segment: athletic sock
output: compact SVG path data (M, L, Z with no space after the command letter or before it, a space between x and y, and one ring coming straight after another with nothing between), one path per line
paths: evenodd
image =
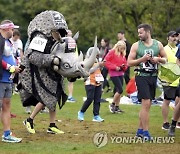
M115 105L114 101L113 103L112 101L112 105Z
M141 133L143 133L143 129L138 129L137 131Z
M30 116L27 120L28 122L33 123L33 119L30 118Z
M10 135L11 131L10 130L6 130L5 132L4 130L4 137L6 137Z
M136 135L142 135L143 133L143 129L138 129L136 133Z
M49 127L56 127L55 123L50 123Z
M176 127L176 125L177 121L172 120L172 125Z

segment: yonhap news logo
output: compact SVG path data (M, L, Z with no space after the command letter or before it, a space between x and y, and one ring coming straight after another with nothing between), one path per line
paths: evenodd
M147 143L162 144L171 144L175 142L175 137L151 137L150 141L148 138L134 137L123 137L113 136L115 137L110 137L111 141L111 143L120 144L135 144L144 143L149 142Z
M93 141L94 145L98 147L99 148L100 148L106 145L108 141L107 133L105 132L99 132L95 134L93 138Z
M148 141L147 138L133 137L127 136L129 137L125 136L109 136L109 137L108 139L108 134L105 132L100 132L96 133L93 137L93 142L96 147L100 148L106 146L108 142L114 144L139 144L149 142L147 143L158 144L170 144L175 143L175 137L151 137L150 141L149 139Z

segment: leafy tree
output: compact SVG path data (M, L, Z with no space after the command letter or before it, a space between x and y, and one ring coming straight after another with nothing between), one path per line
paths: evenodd
M137 33L137 26L141 23L148 23L152 25L154 32L153 37L161 41L166 45L166 33L171 30L175 29L179 26L180 20L179 16L180 12L180 0L117 0L37 0L0 0L0 20L9 19L16 23L16 24L20 25L20 29L24 41L24 43L27 37L27 28L31 20L39 13L46 10L56 10L62 13L65 17L67 21L69 27L74 33L80 30L80 36L78 42L78 47L84 51L89 47L93 45L95 35L99 36L98 37L98 42L103 37L109 38L113 45L117 40L117 32L122 29L126 31L126 36L129 41L133 43L138 40Z

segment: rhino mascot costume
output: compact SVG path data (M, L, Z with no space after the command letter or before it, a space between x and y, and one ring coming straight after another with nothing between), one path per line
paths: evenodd
M67 24L63 15L56 11L44 11L36 16L30 23L28 27L28 42L27 48L24 53L24 56L22 60L21 66L20 66L23 70L20 74L20 84L19 86L21 99L23 103L23 106L35 105L39 102L43 103L50 111L55 111L57 102L58 102L60 108L62 107L67 99L67 96L64 91L63 86L63 78L67 77L69 81L74 81L78 78L81 77L85 78L89 76L89 70L95 61L97 45L97 37L95 40L95 47L94 54L89 58L83 61L83 57L82 52L77 58L76 54L67 48L68 44L62 39L66 36L68 28Z

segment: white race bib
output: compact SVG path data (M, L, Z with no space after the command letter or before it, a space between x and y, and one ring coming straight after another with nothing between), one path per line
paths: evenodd
M96 82L103 82L104 80L103 76L101 75L103 74L96 74L95 77Z
M29 47L31 49L36 50L41 52L45 52L44 51L47 41L46 39L38 37L37 37L33 38L33 39L30 44Z
M75 49L76 47L76 43L74 39L70 38L68 38L68 49Z

